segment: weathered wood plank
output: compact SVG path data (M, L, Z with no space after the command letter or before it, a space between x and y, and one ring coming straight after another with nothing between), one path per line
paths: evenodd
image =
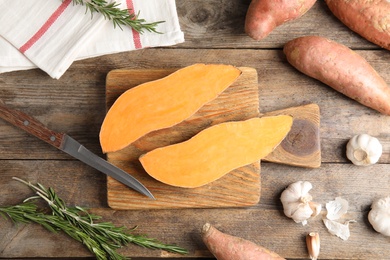
M318 169L304 169L269 163L263 163L263 193L260 204L249 208L157 210L142 210L116 211L102 207L102 192L97 192L103 186L91 187L97 183L104 184L95 176L87 174L82 167L71 175L58 174L49 179L44 173L51 172L55 167L60 172L66 172L66 169L75 168L72 162L55 163L44 161L39 163L40 173L20 171L18 177L41 182L58 190L59 194L71 204L92 207L93 212L116 224L131 227L138 225L137 231L170 243L176 243L190 250L188 257L206 257L210 256L200 239L199 233L202 225L206 222L213 223L223 231L252 240L276 251L289 259L306 258L307 255L303 237L309 231L319 231L321 235L321 259L387 259L388 239L373 230L367 220L369 206L374 199L387 195L387 188L390 184L390 178L387 165L380 164L369 167L359 167L348 164L326 164ZM351 235L349 240L343 241L327 232L321 220L326 214L324 208L320 215L310 220L306 227L296 223L284 216L279 198L281 193L286 186L298 180L306 180L312 182L313 186L311 193L316 201L323 205L339 195L350 202L350 209L345 218L358 221L350 225ZM62 257L91 256L88 252L76 243L59 234L51 234L36 225L16 226L2 219L0 223L0 236L7 238L0 241L0 256L9 258L27 255L34 257L56 257L60 251ZM38 162L24 161L11 161L8 167L1 161L1 168L7 168L0 183L1 205L6 204L5 196L16 192L19 198L32 194L27 188L15 181L10 181L10 171L37 167ZM153 251L130 245L120 251L131 257L168 257L168 252ZM62 250L69 247L73 250Z
M70 205L81 205L79 206L102 208L107 207L106 190L106 176L94 169L78 161L56 160L0 160L1 175L0 182L0 206L13 205L19 203L24 199L32 195L31 190L12 178L17 177L35 183L39 182L48 187L50 186L56 189L59 195Z
M275 150L262 160L265 161L290 165L295 166L313 168L317 168L321 166L320 123L320 114L318 104L308 104L302 106L289 108L270 112L265 114L264 116L271 116L284 114L293 116L294 120L291 130L281 143L281 144L277 146Z
M22 111L36 118L53 130L67 133L95 152L100 152L97 135L104 113L104 97L105 73L101 73L97 77L95 73L88 73L92 70L85 67L78 76L72 73L62 79L58 80L54 80L43 74L38 70L0 74L0 96L2 101L7 105ZM0 119L0 133L8 133L0 135L0 159L24 158L31 159L67 159L71 158L62 152L17 128Z
M262 113L310 103L318 103L321 113L321 140L322 166L317 169L306 169L270 163L262 163L262 195L259 204L249 208L115 211L108 208L106 200L106 177L98 172L20 130L0 121L0 166L2 170L0 181L0 206L14 204L32 193L27 188L11 180L12 175L53 187L69 204L89 207L109 221L130 227L139 225L137 232L188 248L190 259L211 257L199 237L200 227L206 222L211 222L223 231L252 240L278 252L289 259L308 259L303 237L309 231L318 230L321 235L321 259L388 259L388 238L377 234L370 226L367 220L368 209L374 199L388 195L390 152L390 119L347 98L319 82L302 75L288 64L281 50L285 42L296 37L308 35L321 35L337 41L359 51L373 66L386 81L390 83L390 53L379 48L348 29L331 14L324 1L317 1L313 8L300 19L283 25L276 29L265 39L258 42L251 39L244 33L244 19L250 0L231 0L227 1L211 0L176 0L181 27L185 33L185 43L165 48L148 49L111 55L75 62L60 80L54 80L38 69L28 71L0 74L0 96L7 104L36 117L52 129L68 133L96 153L100 153L98 134L105 110L105 79L108 72L114 69L127 68L145 69L154 68L178 68L198 62L210 63L215 62L255 68L259 76L259 107ZM324 211L306 226L298 225L284 216L279 198L283 189L292 182L305 179L314 183L312 194L317 201L323 204L339 195L350 202L350 211L345 218L358 220L351 225L351 238L347 241L342 241L327 232L321 221ZM80 245L60 234L51 234L36 225L18 226L0 218L0 258L55 257L71 258L82 257L91 258L91 254ZM367 167L357 167L349 163L345 155L345 145L349 138L358 133L367 133L378 137L382 143L384 152L378 165ZM133 258L144 258L169 257L167 253L131 246L121 249L123 253Z
M178 48L218 48L222 49L227 48L267 48L282 48L285 43L290 40L297 37L309 35L320 35L337 41L354 49L379 49L379 47L369 42L360 36L350 30L335 17L332 14L324 1L317 1L311 9L299 19L284 24L278 27L265 38L260 41L253 40L244 33L244 25L245 17L250 0L241 1L235 0L228 1L210 0L209 1L199 0L193 1L187 0L176 1L181 26L185 33L185 42L175 47Z
M205 208L250 206L258 202L260 195L260 168L258 163L235 170L234 173L203 187L195 189L182 189L165 185L149 177L140 166L138 158L144 153L159 147L185 141L203 129L221 122L244 119L259 115L258 102L257 72L253 68L241 67L242 73L239 79L235 82L216 99L206 104L192 116L178 125L150 133L138 140L133 144L122 150L106 154L108 160L130 173L139 180L157 197L157 201L151 201L147 198L129 189L112 178L108 178L108 199L110 207L116 209L196 208L201 207ZM267 161L278 162L291 165L306 167L320 167L321 161L319 139L319 109L317 105L309 105L274 111L267 115L289 114L294 116L294 124L290 133L271 155L266 157ZM114 70L109 73L106 84L107 108L109 108L122 93L131 88L147 81L160 79L168 75L173 71L161 69L155 70L145 69L147 70ZM315 132L312 136L302 129L306 127ZM255 170L254 174L249 173Z
M240 67L242 75L217 97L203 106L193 115L174 126L152 132L140 138L127 147L118 151L108 153L107 158L110 162L130 173L144 184L155 196L157 200L151 200L147 197L133 191L111 177L108 178L107 185L109 206L115 209L129 210L136 209L201 208L234 207L247 207L257 204L260 198L261 190L260 162L258 161L237 169L213 182L195 189L185 189L171 186L155 180L144 171L139 161L139 157L147 152L157 148L182 142L187 140L201 131L213 125L230 121L244 120L259 116L258 103L257 73L255 69L246 67ZM135 82L147 82L165 77L175 71L162 69L158 70L112 70L107 77L106 90L106 105L108 109L122 93L140 84ZM130 77L129 82L123 82Z
M66 132L96 153L100 153L98 138L99 129L105 113L104 99L105 78L108 72L114 68L178 68L198 62L210 63L214 62L253 67L258 71L259 87L260 111L267 112L310 103L319 104L321 116L321 139L323 162L347 162L344 152L346 141L355 134L366 133L379 137L384 147L384 153L380 162L390 163L390 155L390 118L363 106L321 83L302 74L289 65L280 50L170 50L149 49L130 53L111 55L108 63L106 56L75 63L59 82L42 77L37 77L38 71L23 72L23 76L29 82L26 86L19 83L20 74L16 73L0 74L0 91L8 93L4 98L6 103L34 116L53 129ZM0 120L0 132L8 134L0 136L0 158L7 159L17 158L24 159L70 159L68 156L20 130ZM380 50L376 51L357 51L365 57L386 81L390 83L390 52ZM23 147L14 143L23 143Z

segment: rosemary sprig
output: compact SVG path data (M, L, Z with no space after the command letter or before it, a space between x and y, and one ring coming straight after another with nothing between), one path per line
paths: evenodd
M57 232L61 230L71 237L77 241L82 243L92 252L93 252L98 259L107 259L107 254L97 242L92 238L79 231L78 229L74 227L69 225L68 222L56 216L52 215L46 215L38 211L36 204L29 202L25 202L18 205L6 207L0 207L0 214L4 217L8 216L10 219L16 223L23 223L25 224L33 222L38 224L53 232ZM111 255L113 255L117 252L115 252Z
M107 19L112 21L114 25L114 29L117 26L122 29L122 26L129 26L139 33L143 33L145 30L150 32L159 33L156 29L157 25L164 22L164 21L153 22L149 23L144 19L139 18L139 13L135 14L128 9L123 9L119 8L120 3L115 2L109 3L105 0L93 0L89 1L83 0L72 0L74 5L79 5L86 6L86 12L89 11L93 17L93 13L99 13L103 15Z
M136 235L127 233L124 227L118 227L110 222L95 222L102 217L90 213L85 209L81 207L68 207L52 188L46 189L43 185L39 184L34 185L18 178L13 178L29 186L36 194L36 196L28 198L21 204L8 207L0 207L0 214L4 217L8 217L16 223L27 223L34 222L43 226L47 229L53 232L62 231L77 241L82 243L99 259L127 259L115 250L129 243L133 243L140 246L152 249L159 249L182 254L186 254L187 250L174 245L165 244L155 239L140 235ZM45 214L39 211L37 206L31 201L38 198L40 198L47 202L52 214ZM128 231L135 231L135 227Z

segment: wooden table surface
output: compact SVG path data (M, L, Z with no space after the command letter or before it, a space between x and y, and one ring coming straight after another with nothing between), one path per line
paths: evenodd
M90 208L94 213L102 215L105 220L129 227L138 226L138 231L168 243L175 243L190 250L186 258L212 258L201 239L200 232L203 223L210 222L221 230L253 241L275 251L288 259L308 259L304 237L309 231L319 231L321 238L321 248L320 259L388 259L389 239L375 232L368 222L367 217L371 204L375 199L389 195L390 177L390 118L363 106L319 82L300 73L287 63L281 48L287 41L300 36L319 35L335 40L350 47L366 58L386 81L390 82L390 53L367 41L347 28L333 16L323 1L318 1L312 9L300 19L277 28L264 40L257 42L246 36L243 29L245 16L250 0L177 0L177 6L181 27L185 34L185 43L170 47L148 49L105 56L74 62L67 72L57 81L38 69L0 74L0 98L8 105L21 110L35 117L54 130L66 132L94 152L102 156L98 138L99 131L105 112L105 78L110 70L124 68L176 68L198 63L222 63L255 68L258 73L259 109L265 112L312 103L318 104L321 112L321 141L322 163L321 168L311 169L261 162L261 200L256 206L246 208L156 210L138 210L116 211L109 208L107 202L106 176L43 142L0 120L0 206L15 205L31 194L30 190L11 178L15 176L54 188L69 205L76 205ZM36 225L15 225L10 221L0 218L0 258L92 258L91 254L81 245L62 234L53 234ZM296 223L284 216L279 197L284 188L291 183L300 180L310 181L313 185L312 196L323 205L339 196L349 201L350 207L345 218L357 220L350 225L351 237L345 242L327 231L321 219L326 215L325 209L305 226ZM358 167L350 163L345 156L345 145L352 135L365 133L378 137L383 146L383 154L378 164L367 167ZM133 259L158 258L176 258L185 257L157 250L150 250L130 245L119 251Z

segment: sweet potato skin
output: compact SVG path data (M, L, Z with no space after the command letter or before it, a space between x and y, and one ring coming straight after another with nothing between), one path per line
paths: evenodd
M333 14L343 23L353 31L357 33L366 39L386 49L390 50L390 2L386 0L374 0L370 1L364 0L324 0Z
M223 233L208 223L203 226L202 233L202 238L205 244L213 255L219 260L280 260L284 259L276 253L269 250L250 241L237 237Z
M252 0L248 8L245 21L245 32L252 38L256 40L260 40L268 36L276 27L281 25L289 21L294 20L300 17L308 11L314 4L317 0Z
M349 97L368 107L376 110L385 115L390 115L390 90L385 81L365 59L349 48L326 38L318 36L306 36L294 39L286 43L283 50L289 63L301 72L322 82Z

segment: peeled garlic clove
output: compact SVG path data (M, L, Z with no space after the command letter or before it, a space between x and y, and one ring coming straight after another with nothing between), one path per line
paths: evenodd
M313 260L317 260L319 255L320 249L320 238L318 233L316 232L310 232L306 237L306 243L310 258Z

